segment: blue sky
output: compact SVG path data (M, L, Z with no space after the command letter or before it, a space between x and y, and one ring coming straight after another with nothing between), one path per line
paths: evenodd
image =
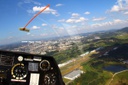
M128 26L128 0L0 0L0 26L1 26L0 30L0 36L1 34L0 40L0 44L4 44L25 40L30 40L34 39L43 38L54 36L55 37L56 36L60 37L65 35L69 35L82 33L91 32L102 30L106 30L122 28ZM24 27L27 22L38 12L44 8L44 7L50 3L50 7L48 8L42 13L33 20L27 27L31 31L29 32L25 32L19 31L19 27Z

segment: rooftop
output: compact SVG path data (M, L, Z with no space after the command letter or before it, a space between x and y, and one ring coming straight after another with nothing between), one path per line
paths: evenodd
M72 80L74 80L74 79L79 77L81 73L82 74L84 72L78 69L76 70L75 70L64 76L64 78Z

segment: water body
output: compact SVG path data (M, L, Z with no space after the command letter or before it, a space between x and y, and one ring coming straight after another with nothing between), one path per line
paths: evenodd
M128 68L125 67L121 65L109 65L111 66L107 66L102 69L113 72L117 72L122 71L128 69Z

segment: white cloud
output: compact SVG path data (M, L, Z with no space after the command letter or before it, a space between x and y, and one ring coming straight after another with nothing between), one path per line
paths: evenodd
M43 13L50 13L54 15L58 15L57 11L53 9L49 8L46 9L46 11L45 9ZM45 7L38 6L34 6L33 9L34 12L40 11L46 7L44 6Z
M80 17L77 21L76 19L76 24L78 22L82 22L86 20L88 20L83 17Z
M41 5L41 3L34 1L32 2L36 5Z
M37 26L33 26L32 29L35 30L39 29L41 28Z
M86 29L89 33L89 31L91 32L94 31L92 32L99 31L103 30L101 31L105 30L118 29L125 27L127 27L128 26L127 22L128 24L128 20L126 20L114 19L114 20L106 22L98 23L91 24L91 25L87 27L89 28L84 28L85 31Z
M114 23L122 23L123 21L119 19L114 19Z
M56 7L64 5L62 4L57 4Z
M32 3L36 5L40 5L42 4L38 2L33 0L24 0L24 3Z
M86 12L83 14L89 15L91 13L87 11L88 12Z
M37 5L41 5L41 3L33 0L24 0L18 3L19 8L20 6L21 8L23 4L32 4Z
M117 3L111 8L110 12L115 12L124 11L128 10L128 0L117 0Z
M58 22L65 22L65 19L60 19L62 20L58 20Z
M80 18L71 18L65 21L68 23L77 23L86 21L89 20L83 17L78 17Z
M125 26L127 24L128 21L126 20L115 19L113 21L105 22L104 23L96 23L91 25L91 27L108 27L108 28L118 27L119 25L120 27L123 26L123 25ZM125 24L125 25L124 25Z
M128 11L123 14L128 15Z
M69 19L65 21L68 23L74 23L75 21L75 19Z
M111 9L111 12L117 12L121 10L119 6L118 5L114 5Z
M113 25L113 22L106 22L102 23L96 23L91 25L92 27L96 27L107 26Z
M98 18L93 18L93 21L101 21L106 19L106 17L102 17Z
M47 26L47 24L43 23L42 26Z
M75 18L73 17L78 17L81 16L77 13L72 13L72 17Z
M81 16L77 13L72 13L71 16L72 17L66 20L62 20L65 21L67 23L78 23L87 21L88 19L84 17L79 17Z

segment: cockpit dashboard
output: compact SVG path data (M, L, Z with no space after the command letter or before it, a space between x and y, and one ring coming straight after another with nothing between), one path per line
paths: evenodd
M0 85L65 85L63 81L61 73L59 68L54 58L50 56L38 55L26 53L20 52L3 51L0 51Z

